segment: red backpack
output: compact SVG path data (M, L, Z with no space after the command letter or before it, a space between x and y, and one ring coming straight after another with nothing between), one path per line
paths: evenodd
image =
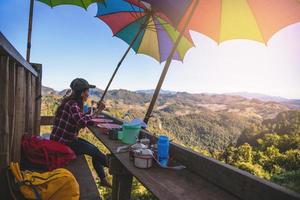
M35 165L42 166L48 170L52 170L58 168L63 167L69 163L69 161L76 159L76 156L73 150L69 147L58 142L50 140L44 139L41 137L28 134L24 134L22 137L21 146L23 159L30 163Z

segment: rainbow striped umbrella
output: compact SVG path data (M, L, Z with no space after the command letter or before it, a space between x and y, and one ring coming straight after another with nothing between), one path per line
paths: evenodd
M107 0L103 3L98 3L98 10L97 17L106 23L111 28L113 35L121 39L130 45L130 43L134 52L148 55L160 62L163 62L167 59L176 40L179 35L179 33L174 27L170 25L169 20L166 16L161 13L152 11L150 7L147 8L148 5L137 1L131 1L131 3L121 0ZM183 60L186 53L193 46L192 42L185 38L183 38L178 46L173 58L177 60ZM138 36L133 44L131 44L137 34Z
M206 35L214 40L218 43L229 40L236 39L247 39L265 43L267 43L274 34L283 28L294 23L300 22L300 0L200 0L194 15L190 21L187 30L192 30ZM167 15L175 25L179 24L178 31L182 28L187 18L188 13L192 10L193 6L190 6L190 0L142 0L150 3L154 7ZM189 9L185 12L185 16L181 16L181 12L177 12L179 4ZM192 4L196 4L196 0L192 0ZM173 4L178 1L178 4Z
M175 52L171 58L173 59L182 61L187 51L194 45L191 41L184 37L177 43L176 41L180 34L170 23L169 19L163 14L159 12L156 12L152 9L150 4L134 0L130 1L120 0L107 0L102 3L98 3L98 11L96 16L107 24L113 32L113 35L121 39L130 45L128 48L115 70L104 92L100 101L103 101L104 97L106 94L110 85L120 66L127 55L130 49L133 49L136 53L148 55L161 63L169 59L171 53L174 46L176 46Z

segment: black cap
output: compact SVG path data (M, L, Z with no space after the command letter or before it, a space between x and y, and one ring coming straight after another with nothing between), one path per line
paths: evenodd
M80 92L90 88L94 88L97 86L93 85L90 85L85 79L81 78L77 78L73 80L70 85L71 89L75 91L80 91Z

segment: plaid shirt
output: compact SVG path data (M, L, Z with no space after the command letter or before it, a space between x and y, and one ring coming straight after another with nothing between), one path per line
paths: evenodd
M57 141L64 144L68 144L72 142L73 140L77 140L78 133L80 129L85 127L88 126L94 125L94 121L91 121L91 116L86 114L82 113L80 108L77 102L73 100L69 100L64 106L56 115L54 121L53 129L51 134L50 137L51 140Z

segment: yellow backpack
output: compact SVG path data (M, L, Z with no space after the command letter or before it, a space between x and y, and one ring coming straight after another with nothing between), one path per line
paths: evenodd
M79 190L79 186L73 174L66 169L60 168L53 170L53 171L41 173L29 171L21 171L18 163L11 163L9 167L10 170L13 175L15 180L15 184L19 185L19 189L23 196L27 199L55 200L78 200L80 196Z

